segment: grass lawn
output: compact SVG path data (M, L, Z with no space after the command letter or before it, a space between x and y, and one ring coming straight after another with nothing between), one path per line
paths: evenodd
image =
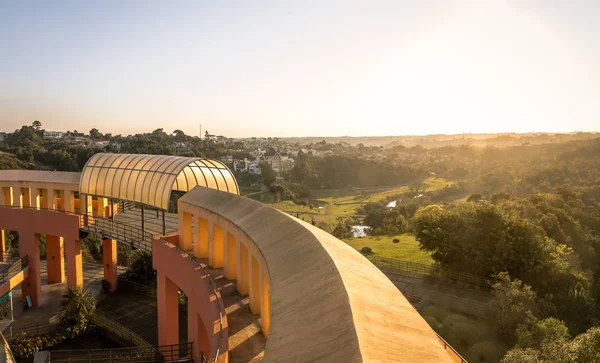
M338 217L345 216L351 216L356 214L356 209L365 205L370 202L374 202L382 200L390 196L405 193L409 191L408 186L403 186L370 194L366 192L356 191L354 195L346 195L340 196L338 192L333 189L329 195L326 191L320 191L320 197L311 201L315 206L312 210L308 206L297 205L291 200L276 202L274 194L268 193L255 192L247 195L248 197L259 200L270 205L272 207L296 216L298 213L300 218L310 222L313 218L317 221L327 223L331 225L335 224ZM390 253L404 255L399 251L398 245L402 245L402 242L394 245L391 241L394 237L378 237L382 239L381 241L377 240L369 241L369 243L385 245L383 254ZM423 181L426 191L440 189L452 183L442 178L429 177ZM386 238L390 240L390 247L385 242ZM323 205L322 209L317 208L318 205ZM388 252L388 246L391 251Z
M371 236L360 238L355 238L343 240L348 244L360 252L361 249L366 246L372 248L372 254L377 256L411 261L430 265L433 261L428 253L420 250L418 243L412 235L406 234L398 236ZM393 243L393 238L397 238L401 241L398 243Z
M343 215L353 215L356 213L356 209L362 206L364 204L358 203L350 203L346 204L334 204L329 206L329 214L340 216Z

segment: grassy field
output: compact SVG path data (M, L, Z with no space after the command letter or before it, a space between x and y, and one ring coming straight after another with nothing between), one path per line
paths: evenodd
M330 224L335 224L338 217L350 217L356 215L356 210L370 202L375 202L386 199L391 196L406 193L410 190L406 185L385 190L385 188L377 188L378 192L368 192L374 188L351 191L346 191L342 193L338 190L319 190L319 198L312 201L314 208L298 205L289 200L277 202L273 200L274 195L270 193L250 193L246 196L262 201L277 209L291 214L307 221L324 222ZM431 177L423 180L424 191L429 191L443 188L445 186L453 183L442 178ZM323 205L322 209L317 208L316 205Z
M408 234L404 234L399 236L371 236L360 238L356 238L344 240L347 243L358 251L359 251L366 246L372 248L372 254L377 256L411 261L424 264L430 265L433 261L428 253L420 250L419 245L414 236ZM398 243L393 243L393 238L397 238L401 241Z

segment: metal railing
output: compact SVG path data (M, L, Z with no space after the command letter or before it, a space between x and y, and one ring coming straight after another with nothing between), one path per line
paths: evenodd
M58 326L60 319L60 313L49 318L48 322L23 323L14 323L4 329L3 333L5 337L9 342L14 339L22 337L25 333L26 336L38 336L48 334L55 332Z
M98 312L95 312L93 319L94 324L98 327L103 329L108 332L122 339L132 343L137 347L146 348L150 348L153 346L142 337L133 331L122 324Z
M438 334L436 333L437 336L440 341L443 345L446 352L455 358L460 360L461 363L468 363L466 359L465 359L449 344Z
M79 219L79 228L83 231L90 233L96 234L103 237L108 237L123 243L129 244L133 247L144 251L148 253L152 253L152 241L153 237L152 233L143 231L139 228L124 223L113 221L112 219L90 215L83 213L66 211L62 210L32 207L22 206L24 207L4 206L0 206L0 208L21 209L30 209L51 211L69 215L77 216Z
M389 268L395 270L415 273L419 274L428 275L441 280L449 280L461 283L469 284L478 287L491 288L491 281L487 278L469 273L442 268L434 265L428 265L414 262L376 256L367 256L368 259L376 266L381 269Z
M0 285L10 281L10 279L19 273L27 267L28 267L28 257L24 256L19 259L12 264L8 269L0 273Z
M214 359L208 360L202 355L202 361L208 363L217 361L220 353L220 349L221 341L223 338L223 320L224 312L221 307L222 301L219 293L214 281L204 267L204 264L197 258L171 242L163 238L160 238L161 241L170 245L171 246L176 247L181 256L189 257L192 261L196 263L206 277L210 287L213 291L215 297L215 301L219 315L219 337L217 345L217 348Z
M137 362L155 362L159 363L166 362L191 362L192 342L187 342L172 345L153 347L131 347L104 349L59 350L53 350L48 352L48 362L110 362L114 363ZM181 352L187 352L183 356Z

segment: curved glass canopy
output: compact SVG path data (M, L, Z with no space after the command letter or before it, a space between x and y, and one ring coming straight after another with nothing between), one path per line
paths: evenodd
M171 190L188 191L198 185L235 194L240 194L235 178L227 166L217 160L204 158L157 155L119 154L99 153L92 156L84 167L81 175L79 191L82 194L132 201L156 207L164 210L168 210Z

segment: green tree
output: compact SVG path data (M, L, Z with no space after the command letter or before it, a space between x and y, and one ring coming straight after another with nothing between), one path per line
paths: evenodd
M275 182L276 178L275 172L274 172L272 168L269 164L265 162L262 162L258 165L260 165L262 178L263 178L263 182L265 186L269 187Z
M97 128L92 128L89 132L90 137L94 139L95 140L100 140L102 137L102 135Z
M32 123L32 127L36 130L40 130L42 126L41 122L37 120Z
M518 324L524 321L526 317L535 311L535 295L530 286L523 284L523 282L517 279L512 280L507 272L501 272L496 276L497 281L493 286L494 299L491 302L492 311L494 312L499 331L507 337L513 335Z

